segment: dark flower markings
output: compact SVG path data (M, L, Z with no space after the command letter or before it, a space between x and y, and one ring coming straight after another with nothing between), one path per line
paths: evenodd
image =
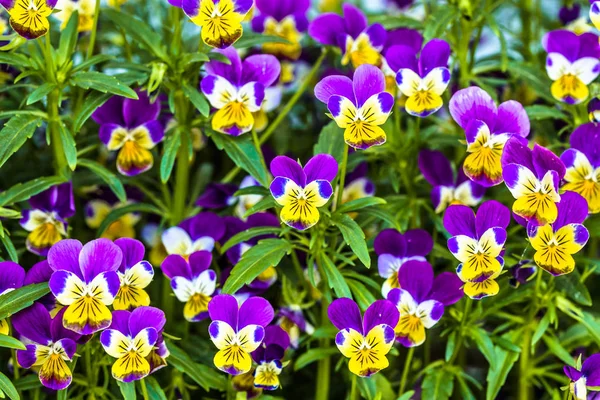
M215 8L201 12L206 17L207 21L206 26L202 29L208 29L213 37L221 37L221 40L211 41L210 45L217 45L214 47L220 47L224 44L232 43L241 36L241 29L236 29L232 34L228 34L228 30L233 27L223 19L234 10L230 8L224 9L221 15L215 15Z
M379 361L379 357L375 354L377 353L376 347L381 343L375 338L371 338L366 344L364 337L362 342L360 342L356 339L353 339L351 346L354 350L355 355L357 360L363 369L365 363L369 364L373 364Z
M548 234L548 232L543 232L541 238L541 239L544 244L544 248L540 255L543 259L543 266L553 271L562 272L566 270L565 268L559 268L560 264L567 261L567 253L563 247L570 242L566 234L561 234L556 236ZM549 242L556 241L556 244Z
M228 363L232 360L235 360L228 365L232 365L235 363L240 363L242 359L246 356L245 351L241 348L248 343L248 339L246 335L239 337L228 334L225 339L227 346L223 351L223 355Z
M289 195L291 199L290 198L291 207L290 211L295 215L299 214L299 219L301 220L308 217L308 215L314 213L316 210L315 206L313 205L316 194L311 191L298 190L292 189L292 193Z
M19 26L31 31L36 32L44 31L43 25L43 21L40 15L40 9L44 7L43 2L45 0L38 0L34 2L34 7L31 7L31 2L27 0L18 0L15 6L24 9L18 21L15 21ZM41 26L38 29L38 23Z
M476 282L487 279L492 273L486 273L492 266L492 262L491 258L488 253L493 245L488 241L483 243L479 243L482 249L478 250L476 245L472 244L467 244L467 248L466 252L470 255L466 263L466 269L471 269L476 272L481 269L481 274L472 281Z

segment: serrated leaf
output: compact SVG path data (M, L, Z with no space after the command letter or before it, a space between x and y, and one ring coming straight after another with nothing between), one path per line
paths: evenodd
M35 103L46 97L50 93L57 88L57 84L53 83L46 82L40 86L35 90L28 96L26 101L26 105L30 105Z
M123 185L116 175L98 163L94 161L86 159L80 159L77 163L81 166L88 169L105 182L122 203L127 200L127 196Z
M11 400L20 400L20 397L15 387L11 381L7 376L0 372L0 391L1 391L7 395Z
M371 261L367 245L365 239L365 234L358 224L351 218L347 215L344 214L332 220L333 224L338 227L345 241L350 247L362 263L368 268L370 269Z
M233 294L245 284L249 284L257 277L269 267L276 267L284 256L292 250L291 244L283 239L265 239L260 241L254 246L253 246L243 254L240 260L232 269L229 277L225 283L223 289L223 293Z
M187 375L195 382L205 390L215 389L221 391L225 390L227 383L225 376L218 373L216 369L195 362L181 349L175 345L174 345L172 341L168 341L167 346L170 352L168 362L178 370Z
M73 85L86 89L92 89L104 93L109 93L133 99L138 99L136 92L113 76L106 75L102 73L94 71L80 71L73 74L69 82Z
M327 280L329 288L333 289L338 297L343 297L352 298L352 294L349 287L344 278L334 263L326 254L322 253L321 258L322 261L321 266L325 273Z
M37 127L42 123L38 116L23 114L19 114L11 118L0 131L0 167L2 167L9 158L24 145L25 142L32 137Z
M319 135L318 140L313 149L313 154L329 154L333 156L339 164L341 163L345 150L344 133L342 129L338 127L334 120L332 121L322 129Z
M28 285L0 295L0 320L8 317L19 311L32 305L34 301L35 301L49 293L48 283L40 283L38 284Z
M102 235L109 226L123 216L127 214L139 212L140 213L145 213L158 215L166 218L165 212L159 208L149 204L141 203L131 203L118 208L113 209L104 219L98 229L96 233L97 237L101 237Z
M275 227L266 226L262 227L256 227L250 228L233 236L222 246L221 251L223 253L239 243L245 242L257 236L277 234L281 231L281 227Z
M368 207L372 207L372 206L385 204L387 203L384 199L374 196L352 200L343 204L337 208L336 213L347 213L356 211L361 210Z
M181 137L178 131L174 130L168 137L165 143L164 148L164 152L161 159L160 168L160 177L162 183L166 183L169 179L171 175L179 149L181 145Z
M444 368L439 368L437 369L429 369L426 374L422 384L422 399L428 399L445 400L449 399L453 392L454 374Z
M123 13L114 9L108 8L102 10L103 15L107 17L134 39L134 43L139 43L143 45L157 57L167 61L169 61L162 37L158 32L143 21L129 14Z
M294 371L297 371L315 362L334 355L339 354L339 349L335 348L321 348L311 349L297 357L296 361L294 365Z
M76 134L80 130L83 125L91 116L96 109L104 104L111 96L113 95L99 92L95 92L88 95L85 99L77 115L74 116L73 121L73 127Z
M57 65L62 66L66 61L71 59L77 43L79 19L78 10L73 10L65 27L61 31L59 46L57 53Z
M4 206L27 200L31 197L51 187L65 182L65 178L61 177L42 177L23 183L19 183L0 194L0 206Z
M119 388L124 400L136 400L136 393L135 382L127 382L117 381Z
M60 121L59 126L59 135L64 152L69 168L73 171L75 170L77 163L77 154L76 143L74 137L68 129L64 123L65 122Z
M0 334L0 347L3 348L7 348L21 350L25 350L27 349L25 345L20 341L10 336L2 334Z
M205 117L209 117L210 108L209 104L207 100L202 93L188 84L185 84L182 89L184 94L190 101L199 112Z

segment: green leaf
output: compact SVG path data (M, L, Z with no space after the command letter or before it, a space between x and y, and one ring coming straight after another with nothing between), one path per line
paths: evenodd
M246 31L242 37L235 43L235 49L241 49L258 46L267 43L275 43L290 44L289 41L279 36L269 35L254 33Z
M65 389L57 391L57 400L67 400L68 398L68 388Z
M267 210L276 206L275 202L272 196L268 195L262 199L249 209L248 209L244 215L244 218L247 218L249 216L259 212Z
M26 350L26 346L20 341L10 336L4 335L5 334L0 334L0 347L21 350Z
M185 95L199 112L205 117L209 116L210 109L209 104L205 97L199 91L188 84L185 84L182 88Z
M397 398L397 400L410 400L413 396L415 392L413 391L415 390L411 390L409 391L404 393L404 394Z
M423 32L424 41L427 42L434 38L441 37L441 35L453 25L454 20L458 19L460 15L459 11L456 7L450 6L445 7L438 7L435 12L431 14L424 24L425 28Z
M175 345L174 345L172 341L168 341L167 346L170 352L169 363L181 372L187 375L206 391L213 389L221 391L225 391L227 380L224 375L218 373L216 369L195 362L181 349Z
M91 160L85 159L80 159L78 162L79 165L90 170L97 176L106 183L121 202L125 202L127 200L127 196L123 185L117 176L103 166L96 162Z
M149 400L168 400L163 390L160 385L154 377L150 375L144 378L148 391Z
M138 99L137 93L113 76L109 76L99 72L93 71L80 71L73 74L70 80L70 84L86 89L92 89L104 93L109 93L133 99Z
M28 96L26 101L26 105L30 105L35 103L46 97L50 93L57 87L56 83L50 83L46 82L40 86L35 90Z
M0 239L5 247L10 258L12 262L18 263L18 255L15 247L10 238L7 234L3 234L0 238ZM3 228L0 228L1 229L3 230Z
M549 326L550 322L550 318L551 314L547 312L537 325L536 329L532 337L532 346L535 346L536 344L542 337L545 333Z
M77 154L76 143L74 137L68 129L64 123L65 122L60 121L59 126L59 131L61 143L69 168L73 171L75 170L77 163Z
M422 398L426 399L445 400L449 399L452 394L454 385L454 374L443 367L437 369L429 369L426 374L422 384Z
M8 208L0 207L0 218L5 218L14 219L21 218L22 216L20 212L15 210L10 209Z
M181 137L177 129L168 136L164 146L164 152L161 159L160 168L160 177L162 183L166 183L169 179L173 169L177 155L179 149L181 145Z
M495 360L495 352L494 345L492 341L488 332L477 326L473 326L469 331L469 336L473 339L477 346L479 350L484 356L490 365L490 369L494 364Z
M0 206L4 206L27 200L31 197L51 187L65 182L65 178L61 177L42 177L23 183L19 183L0 194Z
M101 237L102 235L109 226L123 216L127 214L134 213L136 212L153 214L161 216L166 217L165 211L152 205L143 203L131 203L118 208L113 209L104 219L98 229L96 233L97 237Z
M233 294L245 284L251 283L256 277L270 267L276 267L284 256L292 250L291 244L285 240L281 239L265 239L260 241L254 246L253 246L243 254L240 260L233 268L223 288L223 293Z
M35 301L49 293L48 282L29 285L11 291L0 296L0 320L4 319L17 312L32 305L34 301Z
M570 352L563 347L558 339L553 335L551 333L547 332L542 338L544 342L548 347L551 353L553 354L566 364L571 366L575 366L575 361L573 357Z
M352 294L349 287L344 278L334 263L325 253L321 253L321 259L322 261L321 266L324 271L328 282L328 286L335 291L337 297L343 297L352 298Z
M495 18L492 14L486 15L486 19L490 28L496 37L498 37L500 44L501 71L504 72L506 71L508 64L508 52L506 40L504 34L498 25Z
M24 69L31 68L32 65L30 59L24 55L16 53L12 53L3 51L0 51L0 64L6 64L11 65L18 68L22 70Z
M0 131L0 167L18 150L23 146L27 139L30 139L33 135L37 127L41 125L41 121L38 116L19 114L11 118Z
M99 92L94 92L88 95L87 95L80 109L78 114L73 117L73 127L75 132L79 132L84 123L87 121L96 109L104 104L104 103L113 95Z
M355 280L349 279L346 282L350 289L356 302L363 311L367 309L371 304L376 301L375 296L361 283Z
M76 47L78 35L79 16L77 10L72 12L72 13L65 27L61 31L60 39L57 57L57 65L60 66L64 65L67 60L71 60Z
M124 400L136 400L136 393L135 382L131 382L125 383L126 382L117 381L120 390Z
M13 382L16 389L21 391L30 390L43 387L37 374L29 374Z
M79 71L87 69L97 64L113 60L115 56L107 54L96 54L88 59L73 67L72 71L73 73ZM118 79L125 83L125 79ZM119 76L121 75L116 75Z
M195 52L197 53L188 53L183 56L183 64L186 65L193 63L200 62L206 62L210 61L210 60L209 56L205 53L199 52Z
M297 371L315 362L329 357L334 355L339 354L339 350L334 347L332 348L321 348L311 349L297 357L296 361L294 365L294 371Z
M4 393L12 400L20 400L20 397L15 387L11 381L7 376L0 372L0 391Z
M572 299L578 303L585 306L592 306L592 298L585 284L581 282L581 277L576 268L572 273L557 277L555 280L557 289L567 294Z
M221 248L221 253L225 252L232 247L240 243L245 242L257 236L275 234L279 234L282 228L278 227L264 226L266 227L254 227L246 230L235 235L228 240Z
M495 356L494 363L489 368L486 380L488 383L486 393L486 400L495 400L501 388L503 387L507 377L514 364L519 357L519 353L505 350L497 346L495 348Z
M455 331L448 336L445 353L445 361L448 362L451 358L454 353L454 352L456 341L457 332Z
M314 147L313 152L314 155L319 154L329 154L333 156L339 164L341 163L343 158L345 149L344 134L342 129L338 127L334 120L332 121L324 127L321 131L317 142Z
M164 45L162 36L154 29L138 18L132 16L131 14L123 13L114 9L107 8L102 10L102 14L106 16L133 38L135 43L139 43L143 45L157 57L162 59L165 61L170 61Z
M345 241L350 247L364 265L370 269L371 261L367 245L365 239L365 234L358 224L351 218L347 215L343 214L332 219L333 224L338 227Z
M224 150L236 165L247 172L259 182L263 186L268 187L270 183L269 175L263 164L261 157L253 143L249 134L236 137L212 131L210 131L210 136L216 145L220 150Z
M349 202L342 204L336 211L336 213L347 213L378 205L386 204L387 203L384 199L377 197L371 196L373 197L366 197L349 201Z
M555 107L546 106L542 105L532 105L524 108L527 114L531 120L559 119L563 120L568 121L569 119L562 111Z

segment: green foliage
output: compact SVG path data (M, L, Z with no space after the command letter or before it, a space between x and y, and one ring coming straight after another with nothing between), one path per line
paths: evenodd
M2 167L11 156L24 145L25 142L32 137L37 127L41 126L41 121L37 115L18 114L11 118L0 131L0 167Z
M99 178L106 183L113 192L118 198L121 202L125 202L127 200L127 196L124 187L122 183L117 177L117 176L104 167L98 163L90 160L84 159L80 159L78 162L79 165L90 170Z
M194 362L185 352L170 341L166 344L170 352L169 361L174 367L191 378L196 383L206 390L215 389L223 391L227 382L226 378L213 368Z
M74 73L71 77L70 82L72 85L80 87L84 89L92 89L104 93L108 93L134 99L138 99L137 93L113 76L109 76L98 72L92 71L87 72L81 71Z
M48 283L41 283L24 286L4 294L0 295L0 320L6 318L15 313L32 305L34 301L49 293Z
M345 241L351 248L362 263L368 268L370 268L371 262L368 249L365 241L365 237L364 233L358 224L351 218L347 215L341 215L339 216L335 216L332 222L340 231Z

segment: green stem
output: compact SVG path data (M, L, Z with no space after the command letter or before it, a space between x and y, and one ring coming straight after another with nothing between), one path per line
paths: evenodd
M345 148L341 166L339 173L339 178L337 190L337 196L336 201L334 205L334 210L342 204L343 194L345 182L347 166L348 161L349 149L348 145L345 145Z
M352 374L351 390L350 395L350 400L358 400L360 397L357 388L357 375Z
M410 371L415 348L411 347L408 351L405 361L398 393L398 397L400 397L404 392L406 385L409 371Z
M531 55L532 55L530 47L532 38L532 32L531 28L532 24L532 0L521 0L520 5L522 28L522 35L521 39L523 48L523 57L527 60L531 59Z
M147 389L145 379L141 379L140 381L140 385L142 389L142 395L144 400L149 400L148 390Z
M331 367L331 360L329 356L320 360L318 364L317 375L317 381L315 395L315 400L329 400L330 369ZM322 305L321 326L323 326L328 319L327 310L327 302L323 299ZM320 346L322 350L329 347L329 338L324 338L320 340Z
M461 321L459 331L457 342L453 353L451 358L448 362L448 364L453 364L460 353L464 340L464 329L467 324L469 315L472 307L473 301L471 298L466 298Z
M176 225L184 219L185 215L186 200L189 183L189 170L190 164L188 150L189 132L187 128L187 105L184 93L178 90L175 96L175 110L178 132L174 133L180 135L181 139L181 144L178 152L177 159L175 182L175 190L173 202L172 225Z
M539 310L539 293L541 286L541 282L543 278L542 271L538 268L535 284L532 305L527 320L527 324L524 328L522 339L522 348L519 360L519 379L518 400L529 400L531 392L530 379L530 369L531 371L530 361L532 353L532 336L536 326L536 315Z
M96 41L98 21L100 12L100 0L96 0L95 8L94 10L93 25L88 45L86 59L89 59L93 55L95 43Z
M55 89L47 96L48 118L47 130L48 129L54 156L55 168L57 175L68 175L69 171L68 164L64 152L60 135L59 99L60 93L58 89Z

